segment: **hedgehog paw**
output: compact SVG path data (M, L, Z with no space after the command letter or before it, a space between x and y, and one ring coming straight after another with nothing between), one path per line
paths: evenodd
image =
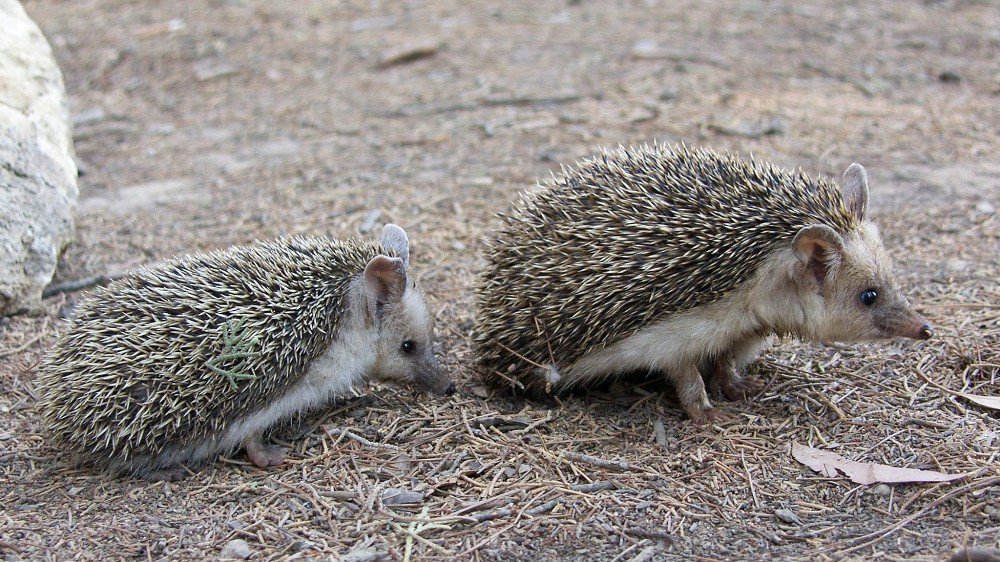
M730 401L745 400L763 388L764 383L757 378L749 377L730 377L720 382L721 393Z
M727 413L711 406L710 408L700 409L696 411L688 411L688 416L695 425L705 425L715 421L722 422L728 420L731 416Z
M263 468L271 466L277 466L283 463L287 453L286 449L277 445L271 444L266 444L258 440L252 440L246 444L245 448L248 457L254 465Z

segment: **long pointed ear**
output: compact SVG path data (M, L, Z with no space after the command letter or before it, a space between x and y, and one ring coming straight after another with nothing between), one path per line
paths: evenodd
M848 208L855 216L859 220L864 220L867 216L869 192L867 174L863 166L857 163L853 163L848 167L843 176L841 188L843 196Z
M840 260L843 252L843 238L828 225L812 225L803 228L797 233L792 242L792 246L799 256L805 266L805 271L811 273L817 284L822 286L832 266Z
M400 227L394 224L386 224L382 232L381 243L384 248L395 251L402 261L405 269L409 268L409 247L408 238L404 230Z
M401 300L406 286L406 270L401 258L390 257L379 255L371 259L365 268L363 274L366 298L369 312L374 319L380 320L384 314L384 309L386 305L397 303Z

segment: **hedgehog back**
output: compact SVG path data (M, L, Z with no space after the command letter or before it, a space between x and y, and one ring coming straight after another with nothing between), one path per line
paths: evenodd
M61 337L41 368L40 382L47 421L57 435L76 448L82 458L124 461L138 457L153 457L168 448L220 438L231 424L276 399L303 377L310 363L336 339L349 284L375 255L387 253L377 244L308 237L293 237L180 258L132 273L82 303L70 329ZM219 361L226 349L225 331L240 325L244 342L255 339L250 358ZM255 378L235 380L235 389L226 376L207 367L208 363Z
M802 226L824 224L843 234L857 226L856 219L846 208L838 185L825 178L812 179L800 171L788 172L767 163L751 161L705 149L654 145L606 152L583 162L525 196L508 215L501 215L501 225L489 243L486 268L476 292L479 300L474 341L479 370L495 383L532 368L532 364L566 367L588 353L626 337L668 315L719 300L743 282L747 282L772 251L788 245Z

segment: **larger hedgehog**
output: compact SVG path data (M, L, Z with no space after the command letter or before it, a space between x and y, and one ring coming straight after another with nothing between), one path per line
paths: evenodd
M241 446L258 466L281 464L285 451L262 441L263 433L281 419L324 402L368 377L409 384L437 393L452 394L455 385L442 375L433 351L433 320L418 289L408 276L408 239L402 228L387 224L380 243L294 237L181 258L135 272L83 303L70 329L61 337L41 367L40 382L44 415L53 432L76 452L78 459L151 479L174 479L184 474L182 465L202 461Z
M602 153L523 197L493 237L487 254L488 264L478 288L479 305L473 342L479 371L492 383L536 390L556 390L621 373L642 370L662 372L675 385L682 407L697 422L717 415L707 395L703 376L728 397L740 396L757 384L740 374L776 332L814 341L853 341L900 336L927 339L932 329L911 307L898 288L878 231L867 215L868 189L865 170L856 163L847 168L842 184L704 149L654 145Z

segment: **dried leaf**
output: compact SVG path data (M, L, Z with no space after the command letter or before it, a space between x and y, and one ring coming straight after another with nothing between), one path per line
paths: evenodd
M1000 410L1000 397L966 394L962 394L961 396L972 402L984 407L997 410Z
M947 474L935 471L901 468L875 463L865 463L849 460L835 453L824 451L796 443L792 443L792 455L796 460L827 477L835 477L839 471L850 477L853 482L861 484L870 484L878 482L889 483L916 482L945 482L955 480L967 476L967 473L957 474Z

